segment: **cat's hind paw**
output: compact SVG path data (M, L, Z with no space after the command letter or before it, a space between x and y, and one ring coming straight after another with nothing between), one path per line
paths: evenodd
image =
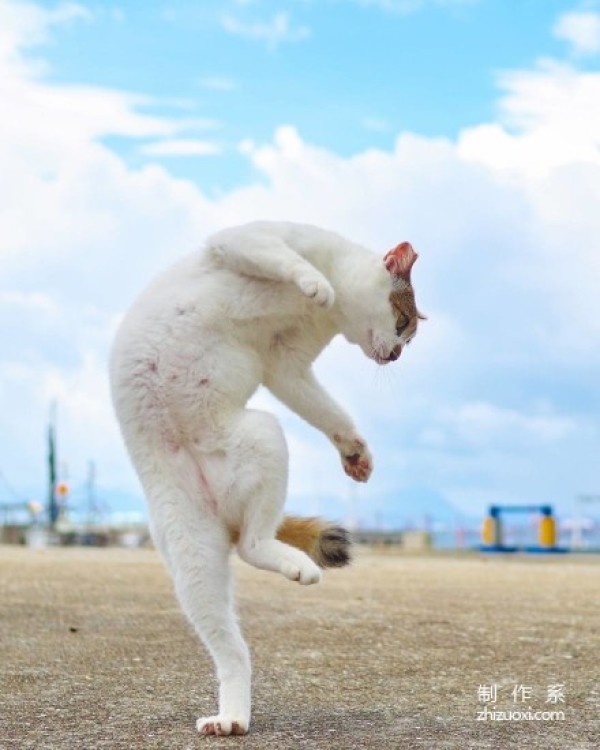
M247 720L228 717L220 715L205 717L199 718L196 723L197 731L202 735L207 736L212 735L216 736L245 735L248 731L249 722Z
M319 305L328 309L333 306L335 299L335 293L333 288L329 283L324 276L305 276L298 279L297 285L301 292L307 297L313 300Z
M280 570L283 575L290 580L299 582L302 585L309 585L319 583L322 575L320 570L312 561L308 560L300 565L293 562L284 561L281 564Z

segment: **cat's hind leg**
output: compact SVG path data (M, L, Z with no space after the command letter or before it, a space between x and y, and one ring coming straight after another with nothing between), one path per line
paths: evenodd
M202 482L198 481L194 495L191 478L197 467L192 457L183 449L178 450L179 455L152 462L152 470L140 472L148 497L153 537L157 547L163 556L173 579L176 595L185 614L211 655L215 665L219 684L219 714L198 719L197 728L200 733L217 735L246 734L250 720L250 692L251 672L249 651L243 638L235 615L229 557L231 545L228 531L217 517L207 512L202 501ZM182 474L187 476L186 482L181 483Z
M317 583L321 577L321 570L303 551L275 539L287 492L288 456L286 441L278 422L271 414L256 410L246 410L236 422L230 435L230 451L229 455L235 480L232 489L236 505L240 506L238 554L244 561L258 568L278 572L289 579L304 584Z

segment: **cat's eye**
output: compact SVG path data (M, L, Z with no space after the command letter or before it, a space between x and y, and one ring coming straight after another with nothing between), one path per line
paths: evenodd
M399 338L408 326L410 321L408 318L405 318L403 322L400 324L396 326L396 334Z

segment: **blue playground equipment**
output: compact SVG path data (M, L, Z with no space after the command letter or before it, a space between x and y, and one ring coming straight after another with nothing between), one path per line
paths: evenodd
M531 553L567 553L567 548L557 546L556 520L554 516L552 506L548 505L491 505L482 527L482 543L479 550L487 552L517 552L521 551ZM525 546L509 545L505 544L503 540L502 513L539 513L538 534L538 544Z

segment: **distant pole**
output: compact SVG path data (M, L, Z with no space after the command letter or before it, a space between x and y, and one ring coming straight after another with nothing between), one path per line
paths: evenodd
M88 527L91 527L96 519L98 512L98 504L96 500L95 486L96 472L95 462L91 459L88 464L88 475L86 484L87 504L87 523Z
M56 468L56 431L55 427L56 417L56 402L52 401L50 408L50 415L48 427L48 512L49 529L54 530L59 514L59 506L57 501L56 492L57 471Z

